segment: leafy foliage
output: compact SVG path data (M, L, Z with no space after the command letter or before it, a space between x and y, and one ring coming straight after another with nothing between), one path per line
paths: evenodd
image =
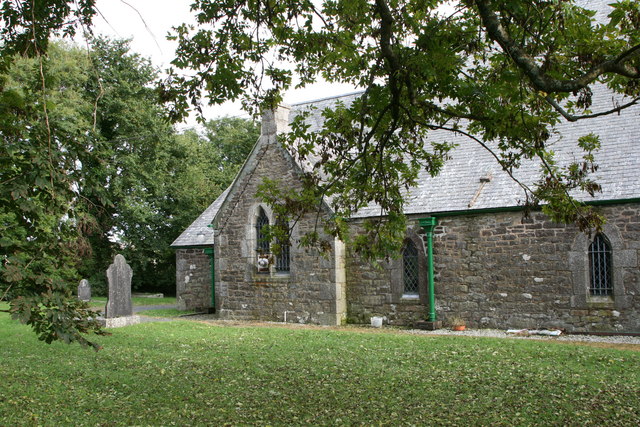
M79 27L88 31L93 17L96 13L95 0L81 0L77 1L61 0L34 1L30 0L4 0L0 9L0 38L4 41L0 46L1 67L7 67L12 61L13 55L18 54L29 57L34 57L45 54L48 50L50 37L54 35L67 37L75 35Z
M0 153L0 300L10 300L12 315L31 325L41 339L47 342L57 339L100 347L84 338L85 333L102 332L86 305L73 297L79 275L91 278L94 290L105 289L104 272L115 252L123 252L134 268L137 287L171 292L174 286L175 268L169 243L230 181L234 164L246 145L244 141L236 146L232 158L224 158L217 150L213 159L206 158L211 152L209 141L196 135L176 137L153 88L156 72L147 60L129 52L128 42L92 39L90 52L50 41L51 36L72 36L81 30L89 38L91 20L96 12L94 0L41 2L9 0L0 5L0 130L3 140ZM241 121L210 130L227 132L232 139L255 129L254 124Z
M160 140L160 131L165 125L143 124L140 130L148 133L133 140L125 139L131 148L115 157L123 160L113 168L124 172L112 178L111 198L115 201L110 218L112 226L109 233L118 237L121 252L132 266L135 275L134 290L161 292L172 295L175 291L175 271L174 250L168 246L228 186L258 137L259 131L254 122L238 118L222 118L205 123L203 137L191 130L181 135L167 134L166 139ZM131 108L132 115L143 110L137 101ZM148 109L151 118L156 117L153 109Z
M89 314L72 297L79 276L89 278L95 294L106 293L105 271L116 253L123 253L134 270L134 289L160 291L171 294L175 288L174 252L168 246L229 184L242 161L257 139L258 129L252 121L226 118L206 123L204 138L193 131L177 136L168 121L152 87L156 74L148 60L129 52L128 42L95 39L89 53L73 47L56 44L50 45L48 56L42 59L47 111L41 109L42 86L39 59L18 58L3 79L2 122L6 143L2 148L2 245L4 286L0 287L14 303L13 310L23 320L32 322L44 339L63 338L47 329L56 316L43 313L42 304L52 310L59 306L72 318L86 319ZM50 296L45 285L49 280L57 286Z
M171 212L177 208L169 198L170 189L166 178L173 166L170 150L174 149L174 129L164 118L164 112L152 87L156 72L148 60L130 52L128 42L98 39L93 42L90 56L92 63L89 71L92 76L86 91L88 97L95 100L94 120L96 132L100 135L102 150L95 163L86 165L101 182L109 196L107 203L103 203L90 188L82 192L88 207L96 219L98 230L91 239L91 246L95 254L84 262L81 273L97 286L105 280L104 272L116 252L122 253L134 270L134 285L145 288L145 283L159 281L158 287L164 289L172 279L166 277L163 265L157 261L168 257L167 238L157 238L172 233Z
M457 2L396 0L346 1L337 0L272 2L199 0L194 3L197 25L176 27L174 37L179 43L175 67L197 71L184 77L173 70L162 87L164 99L171 101L173 119L181 118L206 95L211 104L239 98L250 111L277 106L283 91L293 86L293 74L299 75L299 87L323 78L330 82L348 83L364 91L353 103L323 113L325 120L321 132L309 133L300 116L290 135L290 148L317 167L306 183L320 186L319 195L330 197L337 218L346 218L363 206L378 205L386 220L369 226L376 238L360 248L373 258L396 246L388 241L402 238L403 189L414 185L420 168L437 175L452 147L450 143L429 143L429 133L437 129L460 135L492 152L501 168L511 175L526 160L537 159L544 166L542 179L532 188L521 182L528 207L546 203L557 219L576 222L584 229L601 226L603 218L569 196L572 189L598 190L587 173L595 167L589 158L571 165L555 165L547 145L560 121L577 121L620 112L637 104L640 99L640 4L633 0L613 2L607 22L595 21L595 13L568 0L505 1L501 0L470 0ZM612 109L592 111L592 94L595 87L608 89L619 102Z
M78 51L72 51L63 59L60 54L61 49L51 48L49 57L40 60L16 59L9 71L0 75L0 133L4 137L0 151L0 217L2 232L0 244L0 296L13 298L12 311L14 316L32 325L40 338L48 342L54 339L90 344L81 334L90 331L99 331L97 323L91 320L86 305L72 299L69 283L75 280L74 266L87 249L86 234L91 228L92 221L82 207L80 187L95 188L97 198L103 198L103 192L87 169L80 166L92 162L97 141L89 120L93 105L75 91L67 91L68 87L82 86L88 78L86 71L87 58Z

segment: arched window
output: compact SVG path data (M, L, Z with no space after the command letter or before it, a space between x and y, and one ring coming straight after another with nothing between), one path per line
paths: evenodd
M260 206L258 216L256 222L256 239L257 245L256 250L261 254L265 254L269 253L270 247L269 241L266 234L264 227L269 225L269 220L263 208Z
M588 252L589 260L590 289L590 294L594 296L607 296L612 295L613 291L612 272L613 272L612 263L612 257L611 244L604 234L598 233L590 244Z
M280 247L280 253L276 257L275 267L277 272L290 272L290 243L289 239L283 241L279 239L278 243ZM287 223L281 220L277 220L277 225L288 233L289 229Z
M403 251L403 287L404 285L403 294L406 295L419 295L419 273L418 252L415 243L411 240L407 240L406 244Z

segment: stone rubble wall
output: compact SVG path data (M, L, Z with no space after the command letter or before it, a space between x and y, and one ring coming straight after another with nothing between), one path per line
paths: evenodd
M273 266L270 273L258 273L256 263L255 229L255 217L260 206L266 211L273 225L273 212L255 195L264 177L277 180L282 189L301 189L301 184L291 160L279 145L272 143L261 143L253 153L226 201L217 218L215 244L216 272L216 299L217 311L220 318L244 320L285 321L300 323L335 324L340 322L340 315L336 307L335 264L333 249L324 256L315 250L300 249L296 243L299 238L316 227L316 214L301 219L294 228L290 250L291 272L278 274Z
M511 328L559 328L571 331L605 331L640 332L640 204L625 204L598 208L608 219L604 231L613 245L614 295L610 298L593 298L588 295L588 265L587 252L590 238L573 227L554 223L541 213L534 213L526 220L520 212L491 213L440 218L434 234L435 293L437 317L445 322L455 316L464 318L470 327ZM351 253L347 263L347 296L350 321L367 323L372 315L386 316L389 323L408 325L425 318L428 307L420 301L394 298L394 286L401 286L398 277L392 274L394 261L387 263L382 271L378 271ZM415 230L418 217L413 217L409 223Z
M203 253L203 249L178 249L176 252L176 285L177 305L179 309L186 310L201 310L210 306L211 296L211 270L209 256Z

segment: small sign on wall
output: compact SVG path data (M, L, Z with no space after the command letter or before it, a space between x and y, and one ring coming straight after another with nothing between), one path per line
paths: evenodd
M270 271L270 255L268 254L258 254L257 262L257 266L258 272L267 273Z

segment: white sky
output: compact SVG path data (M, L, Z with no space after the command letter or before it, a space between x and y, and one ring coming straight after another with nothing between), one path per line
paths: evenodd
M176 43L165 39L172 26L194 21L190 9L191 0L97 0L97 6L102 16L98 15L94 20L94 33L112 37L132 39L131 47L133 51L151 59L155 66L162 70L168 68L173 57ZM330 85L326 83L319 83L303 89L292 90L285 94L284 101L291 104L352 92L354 88L347 85ZM204 113L207 119L228 116L244 115L239 103L207 108ZM192 125L196 122L192 118L187 125Z

